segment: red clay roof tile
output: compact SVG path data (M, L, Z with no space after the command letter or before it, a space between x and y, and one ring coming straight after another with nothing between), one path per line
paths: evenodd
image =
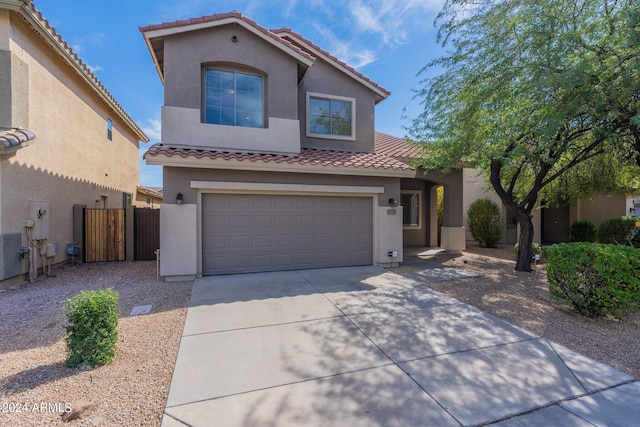
M8 150L18 146L24 143L32 140L36 138L36 134L32 130L21 128L16 129L0 129L0 145L4 150Z
M325 50L314 44L314 43L287 27L281 27L283 28L269 30L273 33L282 37L288 34L298 39L312 48L320 52L342 68L364 80L388 96L392 93L376 83L344 62L335 57Z
M376 153L384 154L395 158L412 159L421 155L422 151L422 147L418 144L405 139L378 132L375 132L374 143Z
M140 32L144 33L149 31L174 28L209 22L213 22L230 18L235 18L241 20L252 27L256 29L265 35L299 54L313 62L315 58L307 52L304 51L287 40L285 40L248 18L244 17L242 13L235 11L220 13L170 22L164 22L160 24L154 24L139 27Z
M202 158L257 162L272 163L281 163L333 167L345 167L400 170L409 171L414 168L387 155L376 153L350 152L327 150L309 149L303 148L299 155L290 156L278 154L231 152L201 149L168 147L161 144L152 145L144 156L164 156L168 157L179 156L183 158L192 157L202 159Z

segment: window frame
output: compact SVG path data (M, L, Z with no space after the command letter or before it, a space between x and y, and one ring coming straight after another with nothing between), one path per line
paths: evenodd
M107 127L107 139L110 141L114 140L113 139L113 121L109 118L106 119Z
M230 66L218 66L214 64L209 64L202 67L202 85L201 122L205 124L246 128L263 129L267 127L266 106L266 88L267 80L266 75L256 70ZM214 123L207 121L207 76L209 71L217 71L227 73L232 73L234 77L234 103L233 112L234 124ZM262 88L261 119L261 126L255 126L237 125L237 92L236 87L237 81L236 74L240 74L257 77L261 79Z
M423 222L422 218L423 214L422 209L422 199L423 197L422 190L401 190L401 198L400 202L403 209L403 229L408 230L421 230L423 227ZM405 210L405 205L402 204L402 195L408 195L417 196L417 224L405 224L404 220Z
M356 98L348 97L312 92L306 92L306 137L337 140L352 141L356 141ZM351 131L350 135L342 135L328 134L312 133L310 124L311 120L311 111L310 104L311 98L320 99L331 101L351 102Z

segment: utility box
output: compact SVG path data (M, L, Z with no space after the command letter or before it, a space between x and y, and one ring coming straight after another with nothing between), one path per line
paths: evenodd
M31 201L29 211L29 219L34 221L35 223L34 227L30 229L30 235L32 240L43 240L49 238L49 219L50 215L49 208L49 201Z

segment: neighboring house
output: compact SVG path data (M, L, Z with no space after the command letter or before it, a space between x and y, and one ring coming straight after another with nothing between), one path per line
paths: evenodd
M595 194L588 198L579 199L571 203L561 203L557 206L533 210L534 239L535 243L549 244L570 241L570 227L575 221L588 220L599 226L604 220L611 218L637 214L635 209L640 207L640 201L632 197L620 194ZM519 234L519 229L515 218L502 203L498 196L479 170L464 169L464 221L467 222L467 211L473 201L485 197L489 198L502 207L503 237L501 243L512 245L518 242ZM471 235L467 232L467 240L473 240ZM640 208L637 213L640 214Z
M31 1L1 0L0 5L0 286L23 280L31 262L51 264L67 259L66 244L73 239L73 205L84 205L90 208L120 208L131 201L139 181L138 150L139 141L148 141L147 137L87 67L35 8ZM53 255L54 245L47 248L47 244L58 244L58 251Z
M150 187L138 186L135 198L133 205L139 208L150 208L159 209L163 200L163 192L161 187Z
M163 166L164 201L161 210L161 240L160 273L167 280L178 280L202 275L304 268L377 264L384 266L398 265L403 259L403 239L418 247L434 244L434 187L440 182L452 187L445 202L449 207L443 234L443 245L449 249L464 249L461 198L455 198L461 185L461 174L440 178L421 174L406 162L379 151L375 144L375 106L390 95L387 90L288 28L268 30L239 13L233 12L140 28L165 89L162 111L162 141L146 151L146 163ZM402 201L408 209L397 205Z

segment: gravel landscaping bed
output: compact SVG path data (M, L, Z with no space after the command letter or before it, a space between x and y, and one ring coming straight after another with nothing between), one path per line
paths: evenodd
M534 272L528 273L515 271L515 254L512 246L489 249L471 246L460 256L437 255L427 259L407 259L405 265L391 270L400 274L431 266L442 265L470 270L479 273L482 277L426 283L428 287L446 294L536 334L635 377L640 379L640 312L633 313L621 322L611 318L591 318L580 315L550 294L544 265L534 266Z
M184 323L193 282L164 283L156 280L155 261L66 265L53 270L55 277L40 276L37 281L0 291L0 426L50 426L63 425L86 426L123 426L160 425ZM515 272L513 247L490 249L471 247L460 256L438 255L424 258L406 257L404 265L390 270L399 274L414 272L443 265L478 272L482 277L477 277L425 283L430 287L635 377L640 377L640 313L634 313L623 321L587 318L575 312L549 294L544 266L536 266L533 273ZM62 311L65 300L76 295L82 290L113 288L120 296L119 336L115 358L111 364L87 371L65 368L66 349L64 339L66 319ZM95 405L83 418L67 424L60 419L65 406L87 401ZM133 307L151 304L150 314L130 316Z
M125 426L160 425L181 336L192 286L191 282L166 283L156 281L156 261L141 261L66 265L53 270L54 277L39 276L34 284L29 283L0 291L0 426L15 426L68 425L81 426ZM120 294L119 307L121 311L118 329L119 336L114 361L110 364L86 372L65 367L66 347L64 340L66 320L63 310L65 300L78 294L82 290L95 290L112 288ZM83 418L67 423L61 421L61 412L68 406L82 401L89 401L95 405ZM133 316L129 314L134 307L152 304L151 313Z

